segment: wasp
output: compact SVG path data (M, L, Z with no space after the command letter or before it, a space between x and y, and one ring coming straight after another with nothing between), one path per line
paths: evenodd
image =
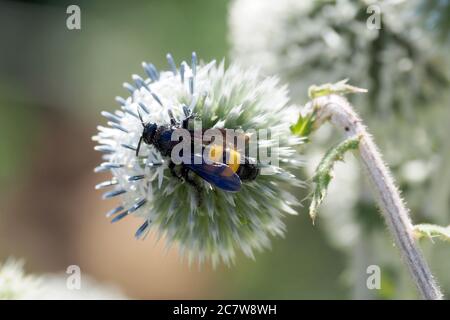
M136 157L139 153L140 147L142 142L148 145L152 145L160 152L163 157L170 157L173 149L181 141L172 141L172 135L175 130L182 129L187 130L190 134L192 143L200 142L202 146L202 152L207 145L209 148L209 158L206 162L202 153L198 154L191 152L189 163L181 162L179 172L176 171L176 165L170 158L168 166L173 176L185 181L196 189L198 196L199 205L201 202L201 187L198 183L189 173L192 172L212 185L225 191L232 192L238 192L243 181L251 181L256 179L260 172L260 170L256 163L244 155L232 144L226 141L226 129L218 129L223 138L223 144L216 144L212 141L205 141L193 130L189 128L190 121L197 117L191 114L180 122L176 121L170 112L171 125L160 125L150 122L144 123L140 115L143 130L136 151ZM243 134L238 134L238 139L242 138L248 141L248 137Z

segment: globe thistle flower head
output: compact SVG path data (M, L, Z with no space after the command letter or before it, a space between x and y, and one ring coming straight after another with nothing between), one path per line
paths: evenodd
M103 198L119 197L122 204L107 214L114 222L131 215L142 218L145 222L137 229L136 238L142 238L152 229L159 237L164 236L169 246L176 242L182 256L187 256L190 262L195 258L201 263L208 258L215 266L220 260L228 264L234 260L236 249L240 249L248 256L253 257L253 250L269 247L269 235L282 235L285 227L281 217L285 214L296 214L292 207L298 204L294 197L285 190L286 186L300 186L301 182L288 171L300 166L301 162L293 148L303 140L290 137L289 125L295 118L294 106L289 106L286 88L279 85L275 77L262 79L256 69L243 70L235 64L226 69L223 61L218 65L213 61L207 64L198 62L194 52L190 62L183 62L177 67L171 55L167 55L169 71L158 71L152 64L142 63L146 76L132 75L134 84L125 83L124 87L131 93L128 98L116 98L122 108L113 113L101 112L108 120L108 126L99 126L97 135L92 138L100 144L94 148L104 153L104 161L95 171L111 171L112 179L97 185L98 189L109 188ZM261 174L253 181L243 181L240 191L231 193L218 188L196 175L191 176L200 187L202 201L198 201L198 190L186 181L174 176L169 167L170 157L163 156L153 144L140 143L138 157L136 152L143 130L143 124L150 123L160 126L170 126L181 122L193 114L204 129L219 128L249 130L270 129L270 137L258 138L258 146L265 145L278 155L278 164L267 165L265 170L274 174L266 175Z

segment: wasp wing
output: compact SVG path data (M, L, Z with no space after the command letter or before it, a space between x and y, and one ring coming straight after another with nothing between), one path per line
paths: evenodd
M230 167L225 164L216 162L206 163L201 155L193 155L191 164L183 164L190 169L202 178L213 185L223 190L227 191L236 192L240 190L241 185L241 181L239 177Z

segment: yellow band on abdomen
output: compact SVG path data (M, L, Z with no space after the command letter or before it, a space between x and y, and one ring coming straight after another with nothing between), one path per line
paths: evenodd
M231 168L233 172L237 172L238 168L239 169L241 157L239 152L233 149L227 148L226 151L227 153L225 158L227 161L227 165ZM224 155L223 147L219 145L212 145L214 146L210 146L209 154L209 158L211 161L223 163Z

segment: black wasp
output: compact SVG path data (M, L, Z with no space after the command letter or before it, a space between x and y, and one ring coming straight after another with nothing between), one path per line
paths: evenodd
M194 178L189 175L190 170L191 171L214 186L225 191L234 192L239 191L243 181L248 181L255 180L260 173L260 169L232 145L227 143L225 137L226 129L219 129L223 137L224 145L217 145L209 146L212 157L211 156L207 164L201 155L191 153L191 163L180 163L180 173L175 170L176 164L170 159L168 166L173 176L183 180L197 189L200 203L201 199L201 188ZM189 122L196 117L189 112L187 107L184 107L186 117L183 121L177 122L169 110L169 114L171 121L171 125L158 125L155 123L144 123L140 114L143 130L136 151L137 156L142 142L149 145L153 145L161 154L162 156L170 158L172 150L179 142L171 139L173 132L178 129L183 129L188 130L192 138L192 142L197 141L193 130L189 130ZM201 141L203 148L212 142ZM228 164L225 162L228 158ZM242 137L245 139L249 137Z

